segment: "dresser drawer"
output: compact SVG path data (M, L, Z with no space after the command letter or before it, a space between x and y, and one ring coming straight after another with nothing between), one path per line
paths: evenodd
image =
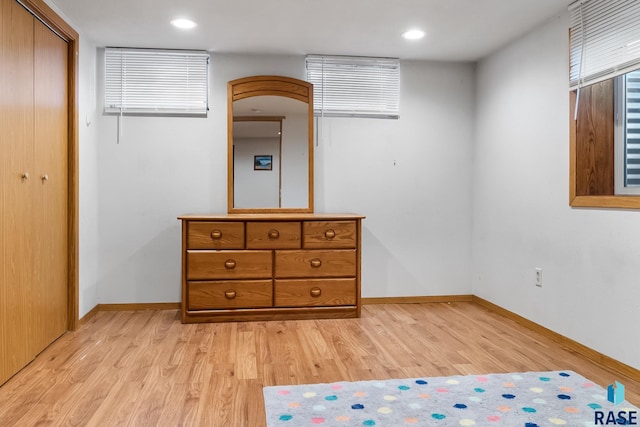
M245 233L244 222L220 222L198 221L189 221L188 226L187 245L188 249L244 249Z
M274 299L274 305L280 307L311 306L329 306L356 305L356 281L354 277L347 279L320 279L298 280L275 280Z
M270 278L272 274L272 251L221 251L199 250L187 250L187 280L239 279L263 279Z
M247 244L247 249L297 249L301 248L301 222L248 222L246 226Z
M195 282L188 282L188 292L187 296L188 304L188 310L199 310L218 309L272 307L272 280L252 280L250 281L217 281Z
M326 277L351 277L356 275L356 250L298 250L300 251L290 250L275 251L275 277L280 278Z
M303 224L303 246L305 249L322 248L356 248L357 244L356 229L356 221L305 221Z

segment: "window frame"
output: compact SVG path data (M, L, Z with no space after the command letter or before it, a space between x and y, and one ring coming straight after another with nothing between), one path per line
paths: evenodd
M616 192L616 170L619 166L619 151L616 147L616 127L620 126L616 119L616 86L614 78L640 68L640 46L637 42L640 36L640 30L635 23L640 15L640 4L632 0L618 0L607 2L591 0L576 0L568 7L571 14L569 33L569 83L570 111L569 204L573 207L640 209L640 195ZM585 68L588 59L589 66Z
M571 207L613 208L626 209L640 209L640 195L615 194L615 187L603 188L607 186L597 181L594 186L595 191L604 194L580 194L585 192L582 188L579 192L579 187L584 187L584 180L587 176L591 177L599 170L604 170L603 178L613 180L615 168L611 169L607 164L612 163L615 155L613 147L606 147L609 142L606 137L593 132L588 139L579 135L578 122L581 116L575 117L576 103L580 102L578 111L590 109L589 114L606 114L603 107L596 102L591 102L590 98L583 93L578 101L577 90L570 91L570 107L569 114L570 128L569 203ZM592 162L593 170L587 170L582 161L582 157L588 157ZM611 81L607 80L581 89L581 91L594 90L594 86ZM602 159L598 159L593 153L598 149L606 154ZM610 120L613 128L615 117L613 113L609 118L603 116L602 120ZM610 96L613 103L614 90L609 94L604 94Z

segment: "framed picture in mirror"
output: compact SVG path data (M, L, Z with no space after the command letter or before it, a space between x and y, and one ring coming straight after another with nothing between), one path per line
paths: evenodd
M272 155L257 155L255 156L254 157L254 170L262 170L271 171L272 169Z

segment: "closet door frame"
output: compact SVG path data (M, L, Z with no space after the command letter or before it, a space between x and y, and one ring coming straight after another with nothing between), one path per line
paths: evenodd
M19 3L57 34L67 43L68 51L67 77L68 81L68 168L68 198L67 202L68 256L67 262L68 280L67 328L70 332L79 328L79 276L78 231L79 217L78 200L79 196L78 169L78 88L79 34L42 0L15 0Z

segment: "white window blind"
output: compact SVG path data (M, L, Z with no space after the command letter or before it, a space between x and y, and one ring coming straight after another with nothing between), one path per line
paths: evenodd
M640 68L640 0L580 0L570 4L570 90L582 86L599 82Z
M625 76L625 91L626 91L624 116L625 116L625 183L625 187L636 186L640 186L640 71L636 71Z
M350 117L399 118L400 63L398 59L386 58L308 55L306 59L307 80L314 85L314 106L316 115Z
M105 53L105 98L104 111L108 113L131 114L175 115L206 116L208 109L208 75L209 53L200 51L177 51L149 49L106 48Z

